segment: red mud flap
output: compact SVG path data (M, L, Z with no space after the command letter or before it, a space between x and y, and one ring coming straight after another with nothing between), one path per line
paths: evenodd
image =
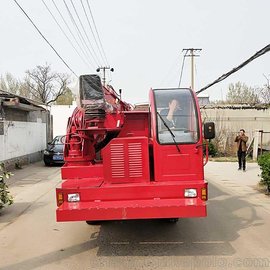
M186 198L184 199L156 199L146 200L114 201L74 202L70 203L66 202L56 209L57 221L70 221L101 220L115 220L138 219L167 218L179 218L202 217L206 217L206 202L198 198Z

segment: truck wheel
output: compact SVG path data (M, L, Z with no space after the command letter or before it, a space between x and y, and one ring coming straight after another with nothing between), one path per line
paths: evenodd
M169 223L177 223L179 220L179 218L168 218L167 221Z
M89 225L100 225L101 221L87 221L85 222Z

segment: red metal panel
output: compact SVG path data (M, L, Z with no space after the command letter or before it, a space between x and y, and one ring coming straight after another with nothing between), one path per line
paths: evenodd
M128 137L126 138L116 138L111 141L102 151L103 160L104 178L105 182L114 183L122 183L139 182L150 181L149 166L149 162L148 137Z
M74 165L77 163L72 163L70 164L66 163L61 169L62 180L63 179L73 179L88 178L99 179L103 179L103 164L97 164L93 165L90 163L88 163L84 165Z
M177 181L181 180L186 181L203 181L203 170L202 147L197 150L196 144L188 145L179 145L180 153L178 151L175 145L161 145L156 142L154 144L154 161L155 177L155 181Z
M192 199L163 199L141 200L115 201L101 202L93 202L65 203L57 209L57 221L67 221L90 220L114 220L137 219L162 218L201 217L206 216L206 203L198 198L194 198Z
M125 120L123 126L119 135L119 137L137 137L142 136L149 137L149 112L143 111L126 111L125 113L124 111Z
M102 185L103 181L102 179L85 178L81 178L79 179L70 179L62 182L62 189L66 191L66 192L72 189L76 189L75 190L74 192L78 192L78 190L99 187Z
M103 201L140 200L158 198L164 199L167 198L184 198L184 188L196 188L198 192L198 196L200 197L200 190L203 188L207 188L207 182L189 181L183 181L175 182L177 181L165 182L148 182L134 183L112 184L108 184L104 183L95 188L93 185L86 186L82 183L86 183L89 181L87 179L83 179L73 180L74 179L66 181L62 184L62 189L58 187L57 191L62 192L65 194L70 193L75 193L80 192L81 196L81 201L93 201L98 200Z

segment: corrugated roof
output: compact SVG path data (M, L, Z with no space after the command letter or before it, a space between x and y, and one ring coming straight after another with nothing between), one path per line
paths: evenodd
M0 98L3 102L7 102L16 101L22 104L29 105L40 108L45 110L46 109L41 106L46 106L46 104L37 101L31 100L33 99L28 98L18 95L8 92L9 91L0 90Z

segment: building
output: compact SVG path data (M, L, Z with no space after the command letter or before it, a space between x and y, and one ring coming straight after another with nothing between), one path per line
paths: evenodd
M209 95L205 93L199 93L197 97L198 97L199 105L201 106L205 105L210 104L210 102Z
M50 112L53 118L53 137L60 135L65 135L66 133L67 125L69 117L71 117L72 114L75 108L77 107L76 102L75 100L72 105L52 105L50 109Z
M48 112L45 107L40 106L35 102L29 99L4 91L0 91L0 162L2 162L9 167L36 161L42 159L42 151L46 148L46 144L50 138L50 117Z
M246 135L249 137L248 144L249 145L256 141L257 137L260 136L259 140L260 148L265 149L269 149L270 143L270 109L269 105L265 104L247 105L249 104L208 104L210 105L201 106L201 110L202 116L204 122L211 121L215 122L216 132L216 137L214 140L218 145L219 150L225 154L235 154L237 149L234 140L240 129L244 129L246 131Z

